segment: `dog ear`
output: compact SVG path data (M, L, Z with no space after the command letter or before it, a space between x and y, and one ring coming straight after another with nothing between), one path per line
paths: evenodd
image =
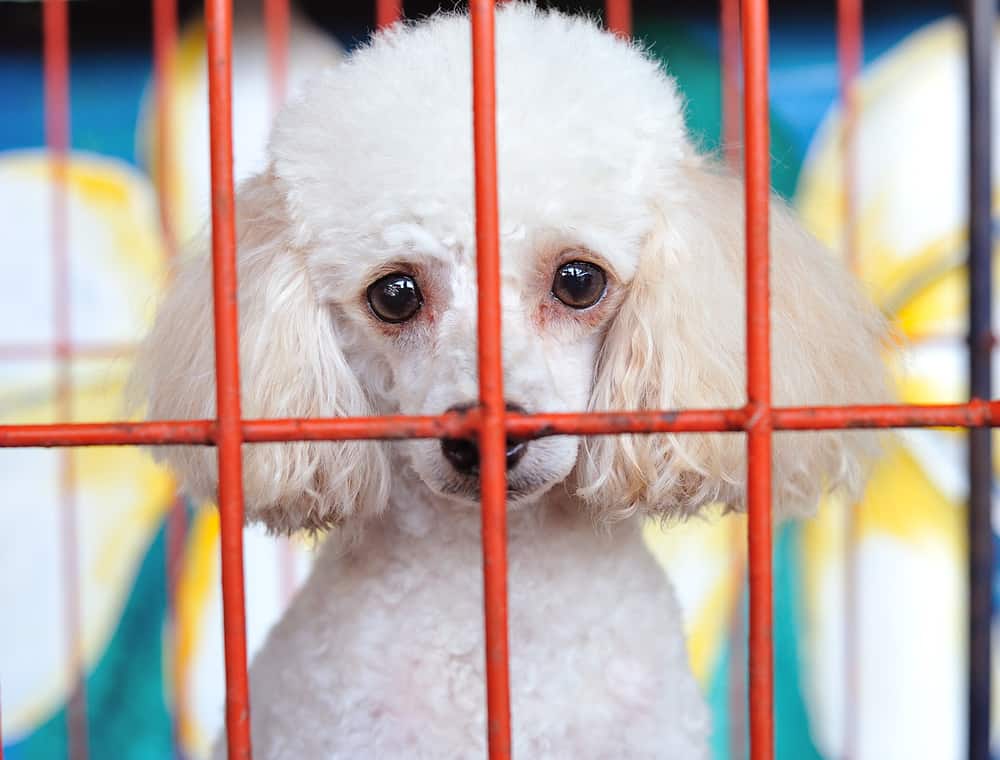
M695 161L687 166L682 181L686 196L657 205L655 227L644 244L638 270L604 341L590 404L592 410L667 409L738 407L746 403L744 210L742 182ZM772 389L774 405L830 405L880 403L892 398L883 353L888 344L888 326L844 267L797 223L789 209L776 198L771 199L771 305ZM745 436L737 433L667 435L594 437L584 440L577 472L581 495L603 520L617 520L638 512L662 516L686 515L714 501L736 509L743 505L746 475ZM810 512L826 489L841 488L856 496L863 484L869 462L878 449L878 434L858 431L775 433L773 457L774 510L777 517Z
M344 358L328 308L316 299L308 277L304 253L293 244L277 179L267 173L249 180L239 188L237 203L239 322L242 416L248 418L364 416L374 413L365 392ZM381 511L387 500L388 464L384 446L371 442L297 442L243 445L244 492L247 520L262 520L272 531L286 533L301 529L317 530L339 524L352 516ZM215 379L211 257L206 234L180 268L137 359L130 395L134 402L146 403L148 419L194 419L215 417ZM179 475L184 489L195 499L215 501L217 488L217 453L212 447L161 447L153 453Z

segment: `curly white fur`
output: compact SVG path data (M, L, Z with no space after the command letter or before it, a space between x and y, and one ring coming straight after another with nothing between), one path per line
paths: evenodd
M637 47L602 32L592 22L511 3L497 12L497 65L505 387L508 400L532 412L736 406L745 403L742 186L697 154L685 132L681 100L671 79ZM279 118L269 147L270 169L241 186L238 199L241 361L245 417L435 414L477 398L476 311L469 23L462 15L439 15L420 25L394 27L317 80ZM477 757L484 745L480 569L476 489L453 471L436 440L397 443L327 442L244 446L246 514L280 532L336 527L308 582L251 667L253 730L258 757ZM702 757L707 753L708 716L686 662L680 616L673 592L642 546L637 524L643 516L684 516L715 500L739 507L745 482L744 440L737 434L538 439L509 474L511 667L515 754L525 757ZM887 327L842 267L775 200L772 218L773 399L781 405L880 402L889 396L880 354ZM214 416L210 271L203 242L181 271L140 358L135 385L152 418L201 418ZM774 452L775 506L781 514L807 514L826 487L860 488L874 443L868 433L779 433ZM417 278L425 299L418 315L402 326L380 323L365 303L368 285L394 270ZM582 312L563 306L549 291L558 265L581 257L605 269L609 288L602 302ZM160 452L196 498L215 498L214 451L169 447Z

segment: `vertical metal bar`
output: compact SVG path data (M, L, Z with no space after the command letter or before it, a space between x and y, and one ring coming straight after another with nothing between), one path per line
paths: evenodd
M748 700L747 677L747 653L744 646L747 631L743 610L743 592L746 576L746 561L745 556L746 534L739 522L730 517L730 541L733 560L731 571L732 596L729 602L729 621L730 652L727 683L727 706L728 714L727 758L745 758L747 754L747 712Z
M727 740L730 757L745 757L747 753L746 743L748 694L746 676L746 653L743 646L746 626L742 610L743 590L746 573L745 545L746 539L743 527L733 518L729 522L733 562L731 573L733 596L731 601L729 630L731 643L728 682L728 698L729 728ZM740 0L721 0L719 8L719 36L722 102L722 152L726 165L734 172L740 169L742 160L741 135L741 88Z
M858 102L857 79L862 59L862 0L837 0L837 40L840 95L843 112L842 175L842 199L844 230L844 249L849 267L857 274L859 263L859 239L857 193L857 144ZM850 505L844 514L844 648L844 694L843 703L844 725L844 750L847 760L857 756L859 709L860 674L858 662L860 629L859 622L857 559L857 548L860 538L858 505Z
M70 125L69 98L69 22L67 0L45 0L43 8L45 113L46 142L50 157L52 174L51 225L52 290L56 367L56 416L60 421L71 422L74 414L72 392L71 290L69 269L67 180ZM81 641L81 607L79 581L79 546L77 516L75 463L72 450L63 450L59 456L60 526L63 560L63 602L67 641L67 654L70 686L67 709L69 755L75 760L85 760L89 755L86 680Z
M181 758L180 696L182 689L182 675L181 662L178 656L181 622L179 618L178 589L188 525L184 498L176 493L167 518L165 557L168 628L168 642L170 649L170 668L166 675L170 682L170 692L174 702L168 706L171 719L171 737L175 758Z
M722 147L725 160L728 166L734 170L739 167L741 158L740 141L741 136L740 121L740 80L741 76L740 61L740 0L720 0L720 40L722 83Z
M843 154L843 194L846 250L849 264L856 271L858 253L856 199L855 155L856 147L857 104L856 81L860 69L862 52L862 0L838 0L837 12L838 36L838 62L840 85L840 95L843 108L844 131Z
M177 0L153 0L153 12L154 84L155 88L157 144L157 193L159 205L160 223L168 258L174 258L177 248L169 205L172 191L173 165L172 145L170 141L170 122L173 112L173 96L171 82L174 71L174 59L177 42Z
M396 23L402 16L403 9L402 4L402 0L376 0L376 28L381 29Z
M176 46L178 38L177 23L177 0L153 0L153 46L157 144L157 194L161 232L168 261L172 262L177 256L177 243L174 232L171 202L173 189L174 161L171 128L173 113L173 82ZM181 684L179 662L176 656L178 623L177 584L187 525L184 499L176 495L167 518L165 560L169 630L169 643L172 653L169 677L174 701L170 711L172 724L172 741L175 757L180 743L180 731L177 700Z
M286 97L290 11L289 0L265 0L265 25L267 37L268 57L270 80L270 105L273 117L284 103Z
M496 143L494 17L494 0L473 0L470 4L472 27L473 98L478 294L478 365L480 389L481 422L479 430L486 664L489 758L500 760L510 757L510 723L507 608L505 409L502 366L498 205Z
M206 0L205 20L208 49L214 307L219 476L218 489L221 529L221 560L225 645L227 754L230 760L248 760L251 755L245 621L242 532L243 514L237 288L234 187L233 181L231 74L232 10L229 0Z
M605 11L606 25L609 31L619 36L627 38L631 36L633 31L632 18L632 5L631 0L606 0Z
M991 102L992 48L994 36L994 0L968 0L965 16L968 50L969 196L969 356L970 398L991 399L992 300L991 177ZM974 428L969 431L969 475L970 491L968 516L969 568L969 623L968 750L970 759L985 760L990 757L991 669L990 631L992 616L992 534L991 511L992 470L991 431L987 428Z
M749 676L751 755L754 760L764 760L773 757L773 708L771 450L772 434L771 405L769 299L769 194L768 51L768 6L766 0L743 0L742 10L745 92L744 110L746 207L747 353L748 406L751 416L748 426L748 529L750 587Z

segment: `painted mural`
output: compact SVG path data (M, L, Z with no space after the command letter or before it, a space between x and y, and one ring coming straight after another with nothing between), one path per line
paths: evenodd
M58 482L70 456L79 534L79 576L71 591L83 612L79 653L85 666L91 757L144 758L174 757L203 758L222 721L223 685L217 515L211 505L186 505L187 524L173 606L167 592L167 517L175 498L173 480L143 452L125 448L93 448L64 453L41 450L0 450L0 676L4 753L9 760L66 757L66 714L70 691ZM859 124L860 274L905 341L899 393L911 402L961 401L965 392L964 355L963 38L956 20L928 15L885 19L867 28ZM964 438L958 431L904 432L893 439L856 516L858 662L856 738L859 758L958 758L964 742ZM132 344L142 336L169 270L154 190L156 177L149 53L131 50L109 55L82 54L73 60L73 148L68 176L72 341L83 353L73 362L73 420L120 419ZM52 181L42 139L40 59L0 52L0 93L24 118L0 121L0 206L14 223L0 226L0 345L23 347L21 354L0 352L0 423L56 421L54 342L49 216ZM843 757L846 726L844 564L848 505L830 501L815 520L784 525L776 535L776 724L778 757L796 759ZM833 19L787 22L774 18L772 50L773 178L815 232L838 256L844 249L840 159L844 126L838 106ZM720 517L648 533L649 543L678 586L688 623L690 658L715 712L714 758L744 757L746 722L729 708L745 692L743 518ZM199 23L185 25L177 53L171 177L174 233L182 240L204 223L208 191L204 32ZM689 99L688 120L709 148L718 146L720 103L717 34L712 23L640 19L637 30L664 59ZM236 173L245 177L260 165L271 107L261 18L242 6L234 38ZM312 547L303 541L277 542L252 527L246 533L249 645L257 648L310 562ZM291 90L312 72L342 59L343 45L298 15L292 25Z

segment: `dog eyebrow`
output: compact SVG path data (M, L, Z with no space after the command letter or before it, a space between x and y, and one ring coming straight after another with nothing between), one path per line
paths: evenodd
M448 255L448 248L444 244L425 228L416 222L401 222L382 228L382 240L386 245L396 248L407 248L432 256L443 258Z

